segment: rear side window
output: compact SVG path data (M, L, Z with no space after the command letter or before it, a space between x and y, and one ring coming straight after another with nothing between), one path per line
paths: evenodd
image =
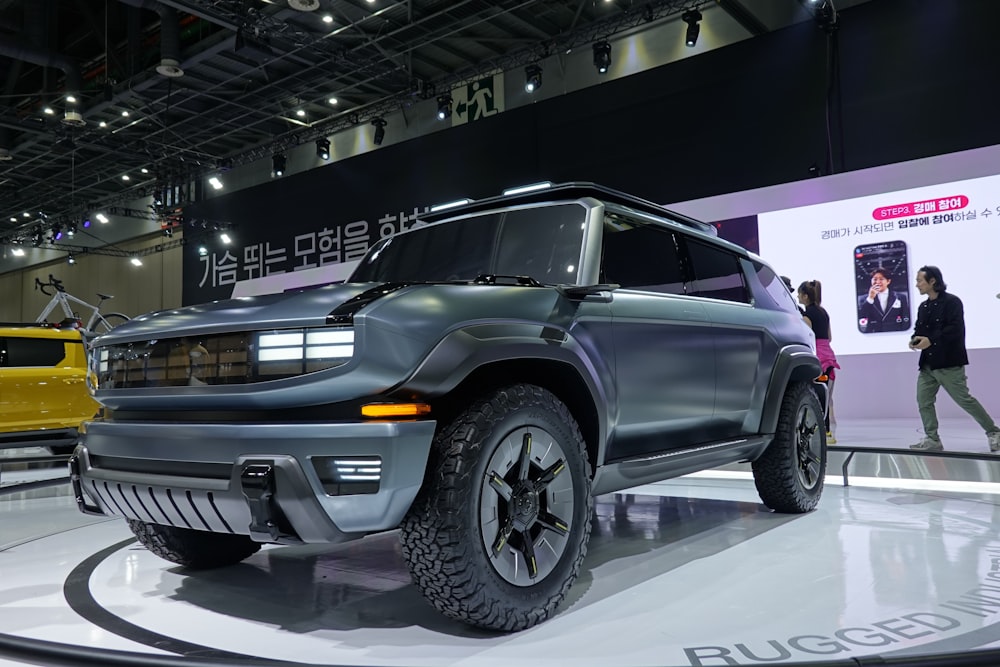
M753 272L751 277L755 279L751 281L753 291L760 305L769 309L776 309L792 313L801 314L794 298L781 278L774 273L769 267L757 261L745 262L744 265L748 270Z
M687 293L691 295L743 303L749 303L749 295L740 265L738 256L722 248L718 248L689 238L687 244L693 278Z
M18 338L8 337L0 340L0 366L8 368L23 367L54 367L66 357L64 341L52 339Z
M625 288L673 294L684 294L684 283L675 234L668 230L660 229L650 225L637 224L633 226L622 224L619 220L617 224L605 224L604 232L601 282L618 284Z

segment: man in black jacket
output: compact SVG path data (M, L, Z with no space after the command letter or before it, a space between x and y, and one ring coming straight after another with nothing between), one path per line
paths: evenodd
M912 449L927 451L939 451L944 449L939 438L935 402L939 387L943 387L956 403L972 416L986 432L991 453L1000 453L1000 429L978 401L969 394L965 369L968 359L965 343L965 330L963 304L959 298L947 292L940 269L934 266L924 266L918 271L916 285L919 292L928 297L919 307L913 336L910 341L909 348L920 352L917 388L917 402L925 436L919 443L912 445Z

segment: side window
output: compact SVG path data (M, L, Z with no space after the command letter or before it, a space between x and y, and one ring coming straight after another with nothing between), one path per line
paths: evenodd
M605 223L603 239L601 282L616 283L626 288L673 294L684 294L684 285L675 234L671 231L644 224L628 225Z
M42 339L7 337L6 342L6 367L54 367L66 357L64 341L55 339Z
M783 311L800 314L799 308L784 282L767 266L757 261L743 262L746 271L752 271L758 284L752 284L752 289L761 304L769 308L776 308Z
M691 295L743 303L749 303L749 295L740 266L738 256L724 249L715 247L689 238L687 244L693 278L687 293Z

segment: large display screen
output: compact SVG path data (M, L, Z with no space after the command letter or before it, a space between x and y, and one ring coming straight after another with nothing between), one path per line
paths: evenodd
M837 354L843 355L906 351L920 303L924 298L914 287L919 267L932 264L940 268L949 291L962 299L965 309L967 348L1000 348L1000 193L1000 176L992 176L757 214L759 253L797 286L805 280L819 280L822 285L822 305L830 315Z

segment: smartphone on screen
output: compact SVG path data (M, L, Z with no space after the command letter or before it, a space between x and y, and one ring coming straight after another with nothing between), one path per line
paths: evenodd
M909 298L909 276L906 243L900 240L859 245L854 250L854 258L858 330L865 334L909 331L912 325Z

